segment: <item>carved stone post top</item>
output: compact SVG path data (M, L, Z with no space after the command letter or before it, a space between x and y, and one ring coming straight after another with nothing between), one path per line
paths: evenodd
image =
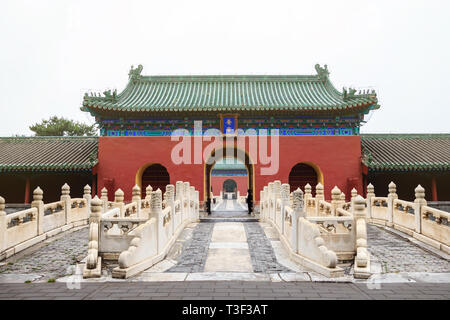
M341 196L341 192L342 193L340 189L336 186L331 190L331 194L332 200L337 201L339 201Z
M133 194L138 192L140 195L141 189L139 186L140 185L135 184L132 189Z
M104 194L107 195L108 191L106 187L103 187L101 190L101 194L104 195Z
M124 193L120 188L116 190L115 195L115 202L123 202L124 200Z
M298 212L299 211L303 209L303 204L304 206L303 199L303 195L304 195L301 189L299 188L295 189L292 194L293 207L294 211Z
M91 194L91 187L87 184L84 188L84 192L85 196L87 194Z
M151 198L151 207L152 211L158 210L162 210L162 193L160 189L159 188L155 191L152 191Z
M33 192L33 201L42 201L43 199L43 190L38 186Z
M4 198L0 196L0 212L3 212L5 208L5 200Z
M413 202L426 202L425 199L425 189L419 184L415 189L415 201Z
M367 193L374 193L375 189L374 191L374 187L370 182L367 186Z
M281 187L281 197L283 200L287 200L289 199L290 189L290 185L288 184L282 184Z
M341 192L340 196L340 200L343 201L345 201L346 197L344 192Z
M318 196L323 196L324 194L324 189L323 185L319 182L316 186L316 199L317 197Z
M391 181L392 182L388 185L388 189L389 193L396 193L396 185L395 183Z
M149 184L146 188L146 195L150 195L153 190L152 186L150 185Z
M311 193L312 188L310 184L308 183L307 183L304 188L305 188L305 192L307 193Z
M353 198L357 196L358 194L356 188L353 188L351 191L351 197Z
M357 216L361 217L361 216L365 217L365 212L364 214L366 200L362 197L363 196L357 195L354 200L354 211L355 217Z
M99 196L96 196L92 199L91 204L91 212L100 212L102 209L102 201L97 197Z
M171 202L175 201L174 200L174 186L172 185L167 185L166 187L166 191L164 195L164 200Z
M61 188L61 192L63 196L65 195L69 195L70 193L70 187L66 182Z

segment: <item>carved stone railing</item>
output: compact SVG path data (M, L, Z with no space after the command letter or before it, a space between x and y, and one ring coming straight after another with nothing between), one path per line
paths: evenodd
M427 202L425 199L425 189L419 185L415 188L415 201L411 202L398 199L396 192L396 186L392 181L387 188L389 192L388 197L376 197L373 185L368 185L367 189L368 191L366 203L368 204L367 209L367 215L370 223L379 224L393 228L403 232L416 239L434 247L450 255L450 227L448 224L448 220L450 213L427 206Z
M330 215L334 212L333 206L322 199L320 191L323 191L323 186L318 185L318 191L319 197L313 198L310 193L310 187L308 193L304 195L302 191L298 189L291 193L289 184L281 184L278 180L269 184L260 192L260 219L271 223L280 236L281 241L288 252L291 259L322 274L331 277L343 276L344 270L337 266L337 256L335 252L328 247L320 231L319 224L311 220L313 215L318 219L328 219L321 216L327 213ZM316 215L319 211L319 205L324 206L320 217ZM332 217L336 220L349 219L345 217Z
M144 270L163 258L186 224L198 220L199 212L199 193L186 182L178 181L176 185L176 194L174 185L167 185L163 198L161 190L154 191L151 187L147 187L145 199L141 199L140 190L138 186L133 187L133 194L132 201L127 204L123 203L123 191L119 189L115 192L114 202L107 201L107 189L102 190L102 198L99 209L102 213L94 218L92 228L98 228L97 263L94 258L94 251L91 252L91 265L86 265L83 277L100 277L101 260L118 260L119 266L113 270L113 277L120 278L126 278ZM88 242L97 241L93 236ZM111 203L110 209L105 211L109 203Z
M83 198L70 199L70 187L65 183L61 189L61 197L60 201L49 203L43 203L43 191L38 186L33 192L33 201L30 209L19 211L8 215L4 214L5 200L0 196L0 260L7 258L33 245L59 233L78 226L85 225L89 216L90 209L88 205L91 200L91 189L88 185L84 189L84 194Z

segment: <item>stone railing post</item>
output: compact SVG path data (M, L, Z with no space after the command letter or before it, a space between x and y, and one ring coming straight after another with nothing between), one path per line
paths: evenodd
M273 190L274 194L274 209L273 218L276 225L277 223L277 203L279 198L280 200L281 196L281 181L277 180L275 181L274 182L274 186ZM280 213L280 217L281 219L281 215Z
M136 184L132 189L132 202L136 202L137 206L137 217L140 217L141 205L142 200L141 197L141 191L140 187Z
M184 219L189 219L190 217L190 207L189 202L190 204L189 186L189 182L184 182L183 185L183 190L184 202L185 212Z
M304 188L305 189L304 198L304 204L306 205L308 201L308 200L312 198L312 188L310 184L308 183L307 183Z
M146 194L145 199L149 201L151 200L151 195L153 190L151 186L152 185L148 185L146 188Z
M357 254L355 259L355 263L357 267L366 267L368 263L367 240L366 218L365 209L365 204L366 202L364 198L358 195L354 200L354 216L356 228L356 248Z
M108 191L105 187L103 188L102 188L101 192L102 210L103 213L107 211L108 207Z
M274 200L274 182L270 182L268 188L268 219L273 220L273 213L275 209Z
M183 202L183 189L184 189L182 181L177 181L175 187L175 200L179 200L179 205L180 223L182 223L184 209Z
M96 195L91 201L89 221L89 237L88 254L86 264L87 269L94 269L97 267L100 236L100 227L102 207L102 202Z
M358 195L357 191L354 187L351 191L351 197L350 202L351 208L350 206L351 210L351 213L355 212L354 211L354 200Z
M64 224L70 223L69 218L71 215L71 203L70 190L70 186L66 183L62 186L61 190L61 194L60 201L63 201L64 205L64 213L65 211Z
M200 208L199 199L199 191L195 190L195 217L194 217L196 221L199 219L199 206Z
M167 207L170 207L170 218L169 216L171 226L171 230L170 234L173 235L175 231L176 226L175 225L175 204L174 206L175 198L175 189L174 185L170 184L166 186L166 190L164 199Z
M367 197L366 201L367 209L367 218L371 219L372 217L372 209L371 200L374 196L375 198L375 192L374 187L370 182L368 186L367 184Z
M6 219L5 204L5 200L4 198L0 196L0 252L2 252L7 249L6 248L6 229L7 231Z
M344 192L341 192L340 198L340 202L343 206L344 205L346 201L346 197Z
M120 188L118 189L117 189L115 193L115 197L114 202L117 204L115 204L120 210L120 216L122 219L125 215L124 204L124 193Z
M340 189L336 186L331 190L331 202L333 210L332 210L331 214L332 216L336 216L336 210L339 206L341 203L341 195L342 193Z
M323 185L319 182L316 187L315 207L316 216L320 216L321 211L320 208L320 204L319 204L321 200L324 200L324 189Z
M86 200L86 204L87 216L88 218L90 214L90 207L92 198L91 193L91 187L87 184L84 188L83 200L84 199Z
M389 193L387 198L388 206L388 220L387 225L390 227L392 227L393 223L393 209L394 211L393 205L394 199L398 199L398 195L396 193L396 186L392 181L388 186Z
M156 191L152 191L151 204L151 217L156 219L157 242L157 250L158 254L160 253L163 247L162 238L163 232L164 232L163 228L162 207L162 193L159 187Z
M292 193L293 197L293 206L292 219L291 238L290 240L292 249L296 254L298 250L298 243L297 239L298 229L298 223L299 217L306 217L306 212L304 208L305 204L304 199L305 199L303 193L300 188L298 188Z
M43 228L44 208L43 195L43 190L39 187L37 187L33 192L33 202L31 203L31 207L37 208L37 226L38 235L40 235L44 233Z
M191 186L189 188L190 205L190 209L191 213L190 216L190 220L195 221L195 187Z
M285 229L286 217L284 212L286 207L290 206L289 205L290 185L288 184L282 184L281 187L280 195L281 199L281 206L280 210L281 218L281 233L285 235Z
M426 206L427 205L427 201L425 199L425 189L419 184L415 189L414 211L415 217L415 229L416 233L421 233L422 219L422 206Z

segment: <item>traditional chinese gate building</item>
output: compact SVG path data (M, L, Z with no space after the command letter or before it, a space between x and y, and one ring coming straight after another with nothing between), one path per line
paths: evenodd
M316 75L258 76L142 76L142 65L130 71L128 85L121 93L106 91L103 96L85 94L82 109L93 115L100 126L100 135L98 145L97 192L105 186L112 192L119 187L123 190L131 190L133 185L174 183L178 180L189 181L200 191L202 200L206 200L211 190L210 176L213 165L195 158L198 153L215 156L218 150L208 149L209 142L203 142L199 149L195 149L195 138L202 134L208 135L207 130L213 128L220 130L224 137L232 135L240 129L246 132L244 150L238 146L236 139L232 147L235 157L240 157L245 164L248 172L248 184L257 202L262 187L275 179L290 183L292 188L303 187L307 183L314 185L318 182L324 183L327 195L335 184L348 195L354 186L362 194L362 175L360 126L367 112L380 108L375 91L358 93L352 89L339 91L330 83L327 67L316 66ZM279 164L275 174L263 175L261 169L269 167L256 158L249 148L251 139L265 134L261 129L273 134L272 129L278 129L279 153ZM192 152L188 157L191 163L176 164L171 157L171 152L180 141L172 141L170 136L175 129L182 129L193 137ZM201 128L194 128L194 120L201 121ZM268 146L274 140L268 138ZM125 194L129 200L132 194Z

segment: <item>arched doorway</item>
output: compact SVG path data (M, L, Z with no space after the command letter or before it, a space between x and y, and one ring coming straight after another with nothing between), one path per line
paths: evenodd
M223 193L224 197L228 198L229 195L231 195L232 199L236 199L237 195L237 182L232 179L228 179L223 182Z
M254 174L253 163L247 153L234 147L233 149L229 148L228 149L224 148L220 150L215 150L211 153L210 158L216 158L216 153L222 155L210 163L209 162L209 158L205 163L205 185L204 192L205 190L204 198L206 202L210 201L211 197L211 174L212 170L216 163L218 161L225 157L229 157L237 159L244 164L247 171L248 185L249 190L250 188L251 200L254 201Z
M155 192L159 188L164 194L166 185L170 184L170 177L168 172L166 168L160 164L152 164L146 168L142 173L141 182L141 188L144 195L146 187L150 184Z
M297 163L291 170L289 176L289 183L291 192L299 188L303 191L306 184L310 183L311 187L313 196L315 196L315 189L318 182L320 182L317 172L313 167L305 163Z

